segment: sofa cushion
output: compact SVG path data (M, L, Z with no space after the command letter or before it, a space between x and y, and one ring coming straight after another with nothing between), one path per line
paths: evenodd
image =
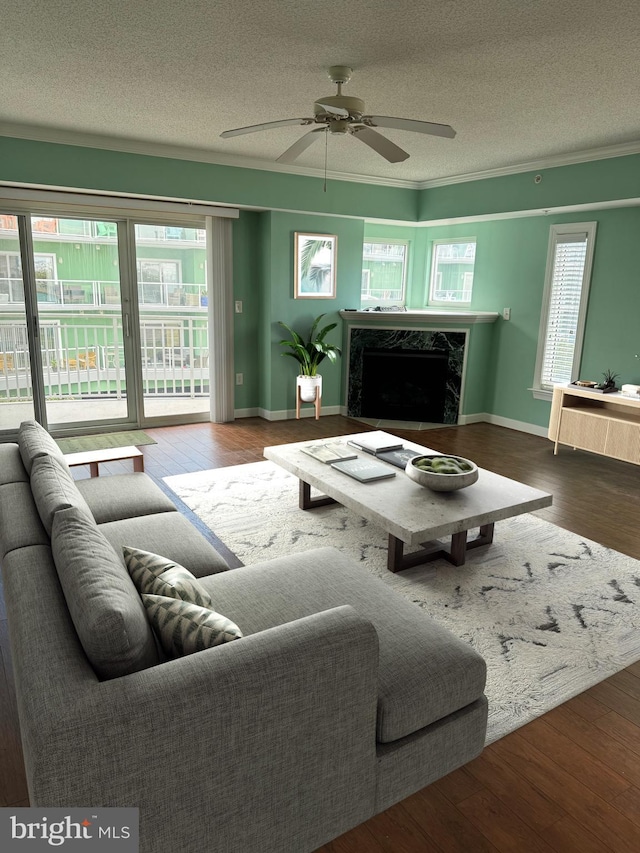
M11 551L31 545L50 545L49 537L42 524L35 504L29 482L12 482L0 486L0 560Z
M54 517L57 511L71 507L76 507L83 511L88 517L92 518L91 511L78 489L68 469L64 467L57 457L44 455L36 457L33 461L31 472L31 489L42 523L50 536Z
M180 565L160 555L124 545L123 552L126 566L137 589L141 594L145 593L184 600L205 607L212 607L212 601L209 595L190 572Z
M24 466L18 445L15 443L2 443L0 446L0 485L16 482L29 482L29 476Z
M57 512L53 520L52 549L58 575L72 620L83 648L97 675L102 679L110 679L141 670L158 663L159 658L153 634L147 620L144 607L132 581L118 556L92 520L76 506Z
M148 551L159 553L183 566L195 576L200 577L216 572L228 570L229 566L216 550L205 538L180 512L166 512L101 524L100 529L120 556L124 565L123 546L127 545Z
M45 428L34 420L26 420L21 423L18 434L18 444L23 463L27 473L31 473L32 465L35 458L44 455L56 456L63 460L64 456L58 445Z
M243 637L242 633L236 625L224 616L210 609L179 599L143 593L142 600L150 621L159 638L164 651L171 657L183 656Z
M156 513L176 512L176 506L153 481L149 476L143 473L131 473L114 476L98 477L78 480L77 485L98 524Z
M459 639L435 621L420 607L397 593L387 584L333 548L321 548L209 576L200 581L211 596L217 608L242 627L245 636L341 605L350 605L363 617L374 625L379 638L379 676L377 726L377 739L382 742L396 741L470 704L482 696L486 677L486 662L469 644Z

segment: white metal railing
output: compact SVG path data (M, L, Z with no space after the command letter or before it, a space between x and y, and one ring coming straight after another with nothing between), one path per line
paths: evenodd
M405 261L406 244L401 243L397 244L379 243L365 243L363 245L363 258L366 260L387 260L401 262Z
M105 318L103 323L75 325L62 323L43 339L42 358L45 395L50 399L77 399L88 396L120 399L126 395L125 360L121 317ZM209 344L206 318L162 317L145 317L141 322L141 360L144 396L163 396L200 397L209 395ZM29 354L25 344L27 334L16 334L16 324L0 323L0 400L32 398L32 386Z
M38 302L42 310L48 307L84 307L88 308L117 307L122 302L119 281L63 279L37 279L36 286ZM138 298L141 305L151 305L161 307L182 307L194 309L206 308L207 302L205 285L188 282L165 283L161 282L138 282ZM24 289L22 279L0 277L0 305L24 305Z
M103 222L92 220L32 216L31 223L34 239L45 239L60 238L72 240L77 239L83 242L88 239L109 242L117 240L117 224L113 222ZM178 241L205 245L206 233L204 229L177 227L175 226L136 224L136 238L144 242L149 241L171 243ZM15 236L17 229L17 217L3 213L0 217L0 234L4 232Z

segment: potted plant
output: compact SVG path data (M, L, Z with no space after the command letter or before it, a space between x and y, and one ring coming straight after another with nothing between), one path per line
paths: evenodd
M293 357L300 364L300 372L297 378L301 399L305 402L315 402L318 392L321 396L322 378L317 372L318 365L327 357L331 362L335 362L341 351L337 346L327 343L325 339L327 334L337 326L336 322L330 323L319 329L319 323L326 314L321 314L314 320L306 339L281 320L278 324L285 328L291 337L280 341L280 345L290 348L281 355Z
M614 373L610 370L606 370L603 374L604 378L602 382L598 384L598 388L604 391L616 391L616 381L619 375Z

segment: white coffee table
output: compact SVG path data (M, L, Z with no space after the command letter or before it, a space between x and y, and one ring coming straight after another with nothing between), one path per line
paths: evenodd
M306 510L336 502L382 527L388 534L388 570L395 572L443 557L457 566L464 565L467 550L493 542L495 522L551 505L552 495L483 469L479 469L479 480L470 487L449 493L434 492L410 480L402 470L389 465L389 469L397 472L394 478L362 483L301 451L303 445L320 443L316 440L266 447L264 456L300 479L300 508ZM390 435L392 439L423 454L440 452ZM346 442L360 433L324 440ZM422 546L420 550L404 555L405 546ZM442 537L452 537L449 548L436 541ZM310 497L311 486L322 492L322 497ZM467 532L478 528L480 533L473 539L468 539ZM370 455L363 452L358 455L371 459Z

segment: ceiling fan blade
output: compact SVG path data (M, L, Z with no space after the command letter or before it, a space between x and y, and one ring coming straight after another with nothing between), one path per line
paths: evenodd
M394 143L370 128L365 126L350 127L350 132L358 139L367 145L391 163L401 162L409 158L409 154Z
M307 125L315 123L313 118L291 118L293 119L280 120L249 126L228 130L221 133L220 136L224 138L238 136L244 134L287 126L296 125Z
M349 114L348 110L318 101L317 105L323 108L327 113L346 118L348 118Z
M409 131L417 132L449 138L455 138L456 132L450 125L394 117L369 115L371 116L364 116L362 120L367 126L376 126Z
M291 163L311 145L315 141L320 138L315 134L327 132L325 127L321 127L311 130L300 138L281 155L277 158L276 162L287 163Z

